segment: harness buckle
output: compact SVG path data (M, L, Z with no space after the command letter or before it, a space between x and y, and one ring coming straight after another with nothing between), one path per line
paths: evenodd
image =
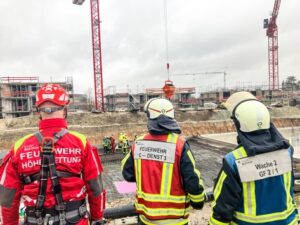
M44 218L44 225L48 225L49 221L49 220L51 216L50 214L46 214Z
M36 220L37 224L39 225L43 225L43 218L41 217L37 217Z
M51 225L55 224L54 223L54 219L55 218L51 217L48 224Z
M65 203L61 203L56 205L55 206L55 210L59 211L60 212L67 210L66 209L66 204Z
M79 212L80 217L86 217L87 213L88 212L85 204L82 204L79 208L78 210Z
M59 225L66 225L67 224L66 220L66 216L65 211L63 211L59 213L59 222L60 220Z
M55 151L55 142L54 138L50 137L43 137L42 142L40 146L41 146L41 152L50 152L54 153Z

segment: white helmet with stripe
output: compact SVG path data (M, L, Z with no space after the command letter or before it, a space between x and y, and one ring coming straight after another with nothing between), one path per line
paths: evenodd
M144 107L144 111L146 112L149 119L155 119L162 115L170 118L174 119L174 108L172 104L169 100L161 98L154 98L147 101Z

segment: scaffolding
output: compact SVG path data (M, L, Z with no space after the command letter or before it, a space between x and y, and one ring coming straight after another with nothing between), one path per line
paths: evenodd
M35 106L36 99L35 95L37 91L40 87L49 82L40 82L39 77L33 76L23 77L25 76L8 76L4 77L0 77L0 118L11 117L17 117L29 115L36 111ZM54 82L65 88L69 94L71 99L73 99L73 81L72 77L67 77L65 82Z

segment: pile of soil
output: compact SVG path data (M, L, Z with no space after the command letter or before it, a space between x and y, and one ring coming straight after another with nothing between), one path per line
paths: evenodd
M69 113L68 118L69 129L77 131L85 134L93 145L100 145L104 136L113 136L117 138L120 132L126 133L130 140L133 140L134 136L143 134L147 132L147 119L145 113L141 112L132 113L128 112L111 112L96 114L86 112L84 113ZM175 116L181 127L183 135L188 136L214 133L231 132L235 130L230 118L229 112L225 110L218 110L214 111L176 111ZM35 132L37 129L39 119L38 115L31 115L31 116L9 119L0 119L0 150L5 149L9 149L15 141L27 134ZM274 119L275 124L279 127L298 126L300 125L300 110L296 107L285 107L283 108L275 108L270 110L271 114ZM283 118L282 120L275 117Z

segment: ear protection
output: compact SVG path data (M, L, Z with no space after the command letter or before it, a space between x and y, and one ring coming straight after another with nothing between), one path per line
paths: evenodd
M247 99L245 100L244 100L238 103L234 108L232 112L232 114L230 118L232 119L236 127L236 129L237 129L239 130L241 126L239 121L238 120L235 115L235 112L238 106L243 103L247 101L259 101L255 99Z

